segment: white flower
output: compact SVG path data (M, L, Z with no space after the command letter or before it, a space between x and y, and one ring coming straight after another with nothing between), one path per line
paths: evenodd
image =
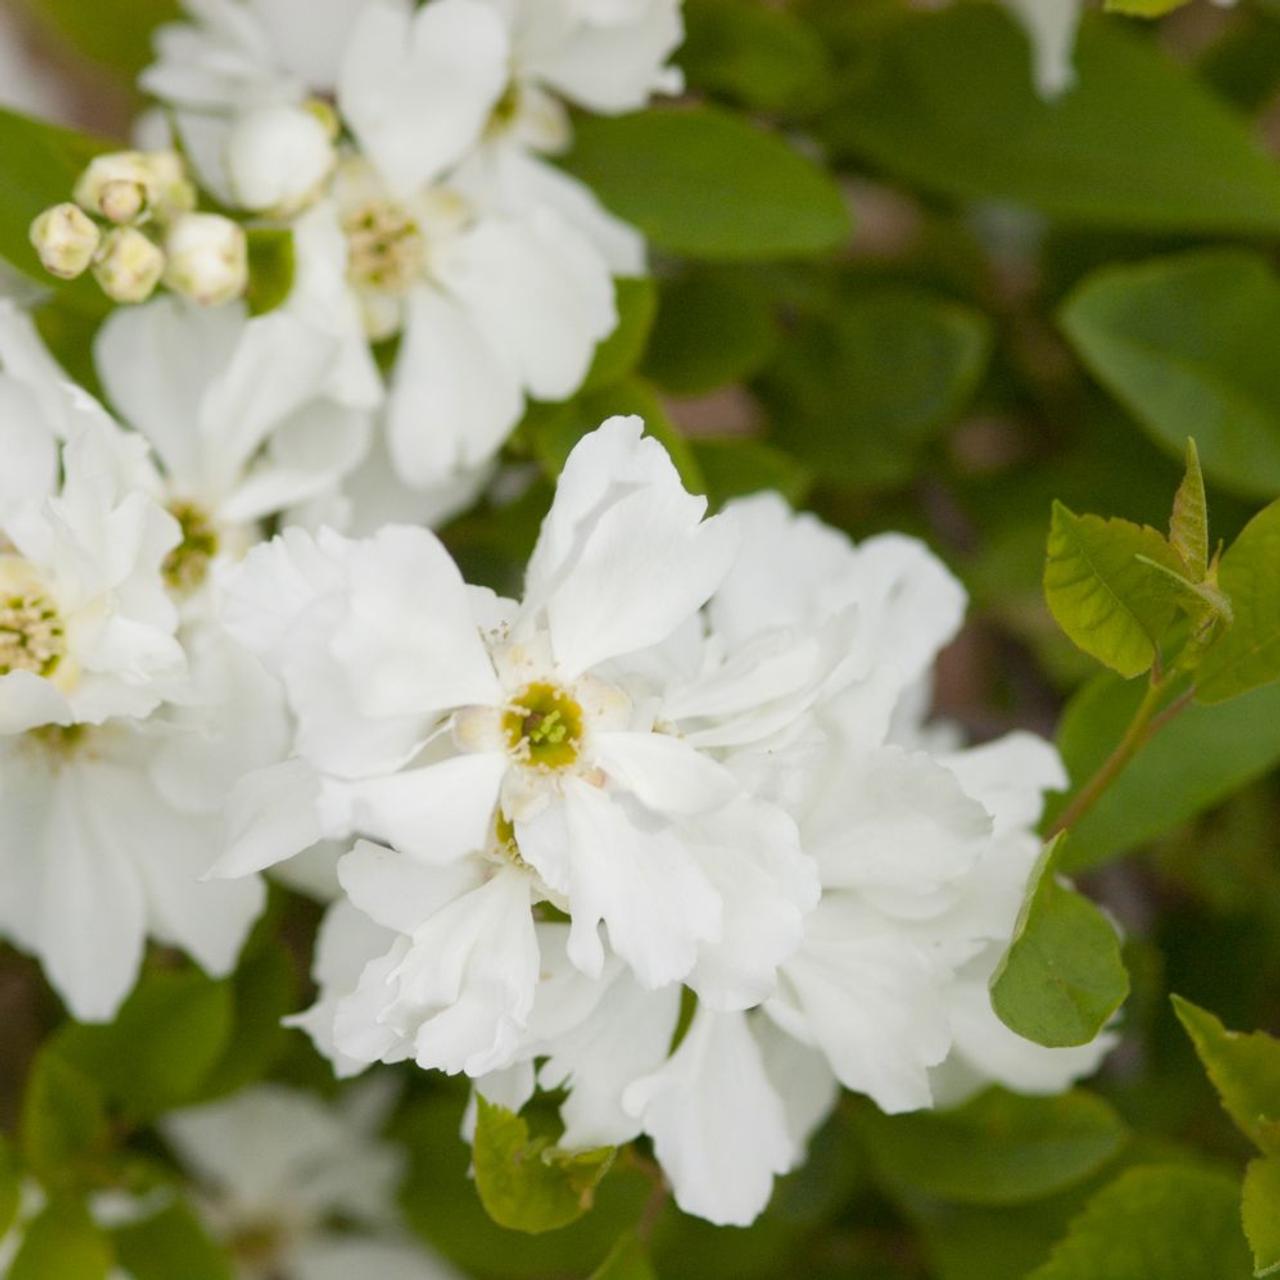
M199 1182L198 1204L217 1240L235 1259L239 1280L345 1280L360 1275L379 1280L450 1280L454 1272L403 1236L397 1225L394 1196L402 1171L402 1153L377 1137L395 1097L384 1081L373 1081L328 1107L309 1094L275 1085L258 1085L226 1100L171 1114L160 1123L164 1136Z
M330 127L317 110L283 104L257 108L239 117L227 138L225 159L228 180L236 203L249 210L265 212L278 217L287 217L320 197L338 159Z
M165 573L172 586L186 596L204 585L215 562L239 557L256 538L259 521L336 489L343 475L358 464L367 448L372 424L366 405L341 404L326 395L335 343L328 335L280 312L250 319L241 303L205 309L176 298L160 298L142 307L115 311L99 331L94 350L97 369L108 396L120 414L146 438L160 464L151 489L181 523L182 540L166 561Z
M165 240L166 266L164 280L170 289L205 306L214 306L241 298L249 285L248 237L240 225L221 215L205 213L185 213L174 220L167 230Z

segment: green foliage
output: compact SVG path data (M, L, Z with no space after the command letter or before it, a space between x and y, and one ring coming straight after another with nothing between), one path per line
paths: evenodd
M1230 626L1214 640L1202 659L1197 672L1197 697L1204 703L1219 703L1280 679L1280 499L1256 515L1223 557L1219 573L1220 588L1232 602L1233 620Z
M629 1233L621 1238L609 1255L591 1275L590 1280L658 1280L644 1245L635 1234Z
M818 34L793 10L744 4L739 0L691 0L686 9L686 39L677 58L689 77L699 88L751 109L784 115L809 110L828 97L834 84L830 56Z
M840 192L825 172L780 138L720 109L703 107L652 110L619 117L588 117L579 123L575 147L565 162L569 170L588 183L613 212L638 226L658 249L709 260L769 259L825 253L842 245L849 233L849 216Z
M95 1081L106 1097L133 1119L146 1119L197 1099L202 1085L226 1048L233 1024L230 986L213 981L194 971L178 972L155 970L147 972L112 1024L99 1026L69 1025L54 1040L59 1055Z
M815 468L825 479L861 489L906 483L915 472L924 446L959 413L973 393L987 363L991 334L986 318L968 308L912 289L873 290L849 298L834 315L819 314L805 321L767 377L765 393L777 412L771 441Z
M93 1078L64 1058L53 1044L42 1047L29 1074L23 1101L20 1132L23 1156L31 1171L49 1188L82 1183L92 1178L110 1149L111 1135L102 1095Z
M1161 17L1187 4L1190 0L1104 0L1104 11L1132 16L1150 18Z
M1280 490L1280 368L1275 360L1270 336L1280 325L1280 284L1265 257L1244 249L1212 248L1131 265L1108 266L1089 276L1069 298L1060 315L1063 330L1094 373L1166 450L1181 452L1188 436L1195 436L1209 479L1242 495L1270 497Z
M813 480L813 473L789 454L754 440L727 438L700 438L692 443L693 454L705 479L708 493L717 506L730 499L765 490L775 490L794 505L802 501Z
M1254 1255L1254 1273L1258 1278L1280 1273L1280 1155L1252 1160L1247 1168L1243 1187L1242 1218L1245 1233Z
M777 349L779 334L769 293L751 278L721 270L691 272L664 283L660 296L657 325L645 360L644 371L663 390L679 395L695 395L750 378L769 362Z
M860 71L822 131L838 151L882 167L900 179L961 199L999 199L1025 204L1066 222L1136 231L1272 235L1280 226L1280 171L1260 149L1243 123L1191 75L1175 66L1150 42L1135 39L1111 21L1083 22L1076 56L1077 80L1072 91L1053 103L1038 98L1032 86L1027 43L1011 18L990 6L961 5L884 25L866 41Z
M615 279L615 291L619 322L613 333L599 344L591 367L582 385L582 391L593 391L610 385L632 373L644 355L653 327L658 303L655 286L650 277Z
M75 1199L59 1199L52 1202L27 1226L21 1247L7 1274L9 1280L105 1280L115 1260L110 1243L104 1232L94 1223L85 1204Z
M18 1211L21 1198L21 1177L16 1155L7 1140L0 1136L0 1240L6 1235L10 1228Z
M1182 566L1159 532L1128 521L1076 515L1060 503L1053 504L1044 581L1046 598L1054 618L1077 646L1123 676L1133 677L1149 670L1157 657L1159 639L1174 619L1177 600L1166 579L1147 560L1176 570Z
M267 228L249 228L247 233L250 277L247 300L251 314L258 315L267 313L282 305L292 290L296 265L293 233L290 229Z
M952 1203L995 1206L1020 1204L1047 1198L1085 1180L1113 1161L1128 1140L1127 1127L1104 1100L1079 1090L1054 1098L1025 1097L992 1088L956 1110L888 1116L869 1110L860 1115L860 1128L875 1160L887 1176L911 1190Z
M45 24L79 54L110 69L131 75L141 70L151 58L151 33L159 24L177 19L181 15L178 0L94 0L91 5L79 0L17 0L37 19Z
M1188 1001L1174 996L1175 1009L1226 1109L1239 1129L1266 1155L1280 1155L1280 1040L1263 1032L1243 1033L1228 1031L1218 1018Z
M596 1187L612 1165L615 1153L613 1147L574 1152L557 1149L547 1137L531 1138L527 1121L478 1095L478 1117L473 1152L476 1188L487 1212L497 1223L508 1228L537 1234L569 1225L591 1208Z
M1129 1170L1100 1192L1072 1224L1069 1233L1045 1264L1035 1270L1027 1280L1215 1280L1232 1280L1249 1275L1248 1257L1240 1227L1237 1188L1229 1177L1207 1170L1177 1166L1150 1166Z
M1055 864L1064 840L1060 837L1046 847L1036 867L1009 947L991 979L992 1006L1003 1023L1024 1037L1044 1046L1061 1047L1085 1044L1092 1040L1120 1007L1130 989L1114 927L1094 904L1058 879Z
M213 1242L191 1209L183 1203L175 1202L158 1213L116 1229L111 1235L120 1264L136 1280L173 1280L180 1276L184 1280L232 1280L233 1273L229 1260Z
M1272 686L1213 707L1191 705L1153 736L1077 825L1063 853L1063 866L1071 871L1093 866L1128 852L1204 812L1280 763L1280 687ZM1104 673L1082 687L1068 705L1059 725L1058 743L1070 775L1077 788L1095 774L1123 736L1145 694L1142 686ZM1051 820L1061 812L1064 801L1054 799L1049 810Z

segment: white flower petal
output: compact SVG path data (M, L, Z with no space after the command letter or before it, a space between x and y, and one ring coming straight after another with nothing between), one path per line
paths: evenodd
M339 881L353 904L383 927L400 933L411 934L430 917L454 900L484 884L483 866L475 859L457 865L440 868L428 866L405 854L362 840L339 863Z
M633 793L643 804L659 813L671 815L694 815L720 808L740 793L740 787L733 775L709 756L698 751L677 737L662 733L605 732L592 737L592 758L618 786Z

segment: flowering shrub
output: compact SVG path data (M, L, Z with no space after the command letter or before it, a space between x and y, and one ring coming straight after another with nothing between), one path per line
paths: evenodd
M1263 0L1228 15L1176 0L908 3L886 0L18 0L25 32L70 82L91 63L137 95L129 120L95 98L75 129L0 110L0 970L6 1041L0 1064L0 1269L14 1280L332 1280L342 1277L895 1277L901 1280L1229 1280L1280 1268L1280 875L1274 840L1280 736L1280 402L1270 348L1280 289L1260 241L1280 229L1280 170L1249 128L1280 92L1280 22ZM41 111L67 105L38 80Z

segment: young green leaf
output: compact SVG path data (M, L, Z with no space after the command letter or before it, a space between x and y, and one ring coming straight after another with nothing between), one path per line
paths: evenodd
M1104 0L1103 11L1132 16L1153 18L1163 16L1187 4L1190 0Z
M53 1041L62 1057L95 1080L107 1097L135 1119L145 1119L194 1100L228 1042L232 1024L231 997L229 984L214 982L198 972L151 971L145 975L112 1024L98 1026L70 1025Z
M1149 670L1157 656L1159 640L1175 616L1177 592L1165 577L1139 556L1177 572L1179 561L1161 535L1149 527L1118 519L1076 515L1061 503L1054 502L1044 577L1045 595L1052 615L1073 642L1081 649L1128 679Z
M93 1221L86 1206L78 1200L54 1200L27 1226L22 1245L7 1274L8 1280L105 1280L116 1261L109 1239Z
M1196 444L1193 438L1188 438L1186 449L1186 467L1184 477L1175 495L1170 524L1170 544L1180 557L1187 572L1194 583L1202 582L1208 570L1209 544L1208 516L1204 482Z
M710 260L772 259L826 253L839 247L850 235L850 216L839 188L823 170L782 139L726 111L710 107L655 109L618 117L587 116L576 123L576 145L564 163L569 170L589 185L611 211L639 227L656 248Z
M1252 519L1223 557L1218 576L1221 587L1232 603L1233 623L1215 639L1201 660L1197 674L1197 697L1204 703L1218 703L1280 679L1280 500L1275 501Z
M233 1272L230 1261L214 1243L193 1211L184 1203L176 1202L152 1216L126 1224L112 1233L119 1264L136 1280L174 1280L179 1276L184 1280L231 1280Z
M1166 451L1181 455L1189 437L1194 436L1205 474L1219 485L1245 496L1270 498L1280 491L1280 371L1269 335L1280 327L1280 283L1267 257L1247 249L1215 248L1186 252L1142 262L1107 266L1088 276L1069 297L1058 316L1063 331L1091 371Z
M1129 983L1115 929L1098 907L1059 879L1054 868L1065 838L1060 835L1045 848L1036 866L1010 944L990 982L992 1006L1003 1023L1018 1034L1046 1047L1065 1047L1087 1044L1100 1032L1128 995Z
M247 299L251 314L260 315L274 310L285 302L293 287L296 262L292 230L276 228L250 228L247 233L250 278Z
M1176 1280L1230 1280L1250 1274L1249 1257L1240 1224L1238 1187L1232 1177L1186 1165L1149 1165L1131 1168L1099 1192L1074 1221L1048 1261L1029 1275L1028 1280Z
M92 1077L62 1058L54 1045L48 1044L41 1049L28 1076L22 1110L20 1131L23 1155L31 1171L48 1186L74 1185L87 1171L97 1165L110 1148L110 1132L101 1093Z
M603 1262L591 1275L590 1280L657 1280L656 1274L650 1261L645 1246L634 1232L627 1232L617 1243Z
M1253 1160L1247 1168L1243 1187L1242 1218L1246 1237L1254 1254L1254 1277L1265 1277L1280 1274L1280 1154Z
M473 1159L477 1190L487 1212L498 1224L516 1230L537 1234L571 1224L592 1207L595 1189L614 1161L613 1147L574 1152L557 1149L545 1138L530 1138L528 1124L519 1116L478 1096L478 1113Z
M1280 1155L1280 1040L1263 1032L1244 1033L1228 1031L1215 1015L1174 994L1174 1008L1223 1104L1237 1126L1265 1154Z
M592 365L581 387L581 391L591 391L607 386L632 373L643 356L652 332L657 305L657 295L653 280L648 277L614 279L615 295L619 319L615 330L598 345Z
M1056 101L1043 101L1034 90L1026 38L1011 17L991 5L963 4L883 24L879 37L860 40L858 74L850 76L839 108L821 121L820 134L839 154L870 162L902 180L966 200L1003 200L1031 206L1062 222L1138 231L1275 234L1280 228L1280 171L1239 116L1221 103L1194 75L1165 56L1154 42L1134 37L1113 20L1084 21L1076 47L1076 84Z
M1047 1197L1082 1182L1112 1161L1128 1141L1128 1128L1111 1106L1100 1098L1080 1090L1052 1098L1026 1097L992 1088L954 1110L887 1116L871 1108L858 1114L859 1131L875 1164L893 1181L921 1194L953 1203L983 1205L1014 1205Z

